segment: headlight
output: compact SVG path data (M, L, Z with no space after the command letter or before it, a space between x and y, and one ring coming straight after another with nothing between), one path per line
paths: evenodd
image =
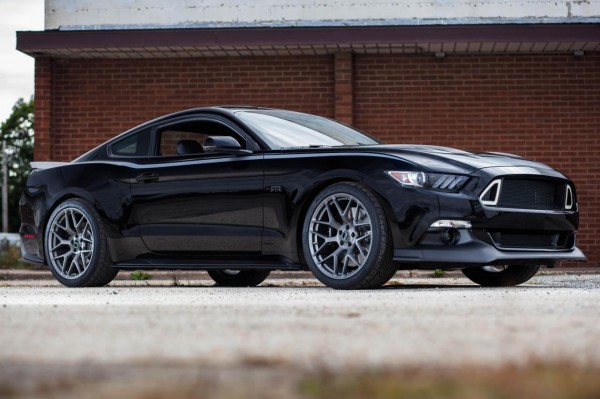
M427 188L445 191L458 191L466 184L469 179L469 177L461 175L455 175L432 173L409 171L388 171L387 174L403 186L412 187L418 187Z

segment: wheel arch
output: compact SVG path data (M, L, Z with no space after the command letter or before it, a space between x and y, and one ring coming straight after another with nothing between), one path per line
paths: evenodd
M46 217L44 223L44 228L45 228L53 211L64 202L70 199L79 199L84 200L90 203L96 210L100 211L96 205L92 194L85 190L80 189L76 188L68 188L60 191L47 200L46 205Z
M41 226L41 255L43 256L44 262L47 262L45 249L46 241L46 233L47 227L53 212L63 203L66 201L74 199L83 200L89 203L89 205L95 209L100 216L99 223L102 223L105 228L105 230L108 225L105 219L103 210L99 207L92 194L85 190L75 188L62 190L54 195L51 199L46 202L46 213Z
M354 173L344 173L321 180L310 188L303 197L294 216L292 226L296 226L292 233L296 236L292 237L298 259L302 265L306 265L302 248L302 233L304 221L307 215L308 209L318 194L326 188L334 184L347 182L361 184L371 191L377 198L380 202L384 210L390 232L392 236L392 242L396 242L396 237L400 232L395 222L395 215L389 202L374 186L368 183L368 176Z

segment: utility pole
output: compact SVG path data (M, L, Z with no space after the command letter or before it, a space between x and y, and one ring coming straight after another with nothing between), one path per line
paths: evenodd
M7 141L3 140L2 145L2 231L6 234L8 231L8 156L6 150L6 142Z

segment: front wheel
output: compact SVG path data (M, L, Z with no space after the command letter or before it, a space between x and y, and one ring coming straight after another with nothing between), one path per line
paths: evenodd
M378 287L386 283L396 272L392 257L393 253L391 238L385 213L378 198L367 187L354 183L337 183L328 187L316 196L307 212L303 227L302 238L304 257L310 269L317 279L329 287L339 289L365 289Z
M270 274L270 270L239 270L226 269L222 270L209 270L208 273L210 277L214 280L217 285L227 287L253 287L262 283Z
M486 287L502 287L515 286L523 283L529 280L536 274L540 267L539 265L517 265L497 266L492 266L477 267L462 269L463 274L473 282Z

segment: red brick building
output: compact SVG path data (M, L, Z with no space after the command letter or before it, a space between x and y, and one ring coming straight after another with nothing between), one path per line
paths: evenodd
M600 263L600 26L596 24L541 24L533 25L496 25L237 28L219 28L19 32L18 49L36 58L35 159L67 161L124 130L159 115L191 107L226 104L268 106L302 111L332 117L355 125L390 143L417 143L449 146L470 150L511 152L544 162L568 174L577 184L582 222L577 244L587 253L591 266Z

